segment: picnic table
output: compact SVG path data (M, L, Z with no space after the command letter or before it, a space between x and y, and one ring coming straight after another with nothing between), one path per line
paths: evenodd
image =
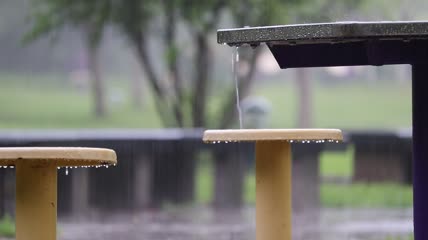
M370 65L377 66L395 64L412 64L413 114L413 170L414 218L414 240L428 239L428 231L424 228L428 220L428 206L426 202L428 198L428 150L428 129L425 125L428 121L428 106L426 108L428 84L428 22L406 21L408 22L341 22L260 27L218 30L218 43L236 46L245 44L256 46L263 43L267 45L281 68L345 66Z

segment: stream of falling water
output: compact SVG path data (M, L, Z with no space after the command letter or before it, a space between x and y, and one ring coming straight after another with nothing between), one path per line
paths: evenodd
M232 68L233 76L235 84L236 98L236 106L238 114L239 124L241 130L243 128L242 117L242 112L240 104L239 87L238 67L239 61L239 48L237 45L234 49L232 56Z

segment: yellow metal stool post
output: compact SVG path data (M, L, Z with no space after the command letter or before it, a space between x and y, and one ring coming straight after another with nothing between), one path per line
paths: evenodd
M327 141L342 141L342 134L340 130L334 129L243 129L241 130L209 130L205 131L203 139L206 142L210 142L214 143L221 142L252 141L256 141L256 240L291 240L292 236L292 227L291 178L292 174L291 151L291 142L312 142L321 143Z
M291 239L291 215L292 211L291 206L291 160L290 143L278 141L274 142L261 141L256 143L256 227L257 225L256 239Z
M57 207L57 167L53 164L28 164L20 162L16 164L16 239L41 239L52 240L56 239L56 221L57 217L56 213Z
M116 155L113 150L96 148L50 148L46 147L34 148L0 148L0 166L16 167L16 240L56 240L57 200L57 167L66 167L112 165L117 164Z

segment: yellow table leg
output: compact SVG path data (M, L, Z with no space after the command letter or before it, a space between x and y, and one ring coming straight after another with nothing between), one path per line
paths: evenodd
M258 141L256 144L256 240L291 240L291 216L292 212L291 203L291 148L289 143L285 141Z
M16 240L56 240L57 199L57 168L53 163L49 164L21 162L18 160L16 164Z

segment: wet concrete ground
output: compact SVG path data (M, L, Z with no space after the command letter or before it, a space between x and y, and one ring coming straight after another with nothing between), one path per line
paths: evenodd
M59 240L255 240L254 208L249 208L239 211L216 211L206 208L191 208L189 209L171 209L163 211L146 211L142 213L126 213L94 216L89 220L61 220L58 227ZM297 215L293 217L293 240L375 240L401 240L408 240L412 232L412 209L403 210L385 209L324 209L318 214L312 214L307 216Z

